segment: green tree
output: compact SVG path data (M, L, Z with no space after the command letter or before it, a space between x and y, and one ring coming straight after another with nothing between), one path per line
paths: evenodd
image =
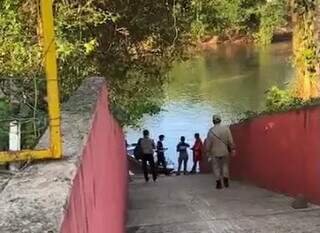
M259 7L259 11L260 20L259 29L255 36L257 43L263 46L269 45L272 42L275 30L279 27L287 24L287 20L286 20L288 13L288 4L286 0L278 0L276 1L272 0Z
M319 70L320 65L319 54L319 31L318 24L320 15L319 12L319 4L317 0L310 0L306 1L296 0L293 3L293 19L294 23L293 38L293 50L294 54L293 58L293 62L296 69L296 81L294 90L296 96L305 100L309 100L311 98L315 98L319 96Z
M55 20L59 61L59 71L62 100L66 100L71 93L80 85L83 79L91 75L102 75L106 77L111 89L111 95L112 105L116 113L121 112L122 123L128 124L141 117L142 113L153 113L159 110L159 106L164 79L163 75L169 67L174 57L180 54L179 48L182 47L182 24L179 20L178 1L117 1L103 0L75 1L57 0L54 4ZM0 72L1 86L3 91L8 95L16 93L15 97L21 102L26 101L31 105L35 105L42 110L46 110L45 93L45 81L42 66L41 37L41 28L38 17L39 6L37 0L5 0L0 3L1 14L0 19L0 64L2 68ZM127 100L127 92L136 92L138 88L140 94L133 95ZM11 88L13 81L15 90ZM36 98L39 103L33 103ZM131 86L132 84L141 86Z

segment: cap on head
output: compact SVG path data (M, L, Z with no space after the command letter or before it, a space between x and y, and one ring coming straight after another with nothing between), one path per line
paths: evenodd
M149 131L148 130L144 130L143 132L143 136L146 136L144 137L149 136Z
M214 124L218 124L221 123L221 117L218 115L213 115L212 119Z

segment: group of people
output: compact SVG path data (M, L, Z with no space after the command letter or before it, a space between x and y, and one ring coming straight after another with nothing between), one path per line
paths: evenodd
M180 175L182 164L183 166L183 173L187 175L187 165L189 157L188 153L188 149L191 149L193 153L193 166L190 172L192 174L196 173L197 167L199 163L203 159L205 155L212 164L213 171L216 178L216 188L220 189L223 187L229 187L229 156L235 155L235 147L232 135L229 127L221 124L221 117L215 114L212 119L213 123L213 127L209 131L206 138L203 143L198 133L194 134L195 140L194 144L192 147L185 141L185 137L181 136L180 141L175 149L179 153L178 162L178 169L176 174ZM162 166L167 171L166 167L167 165L165 155L165 151L169 148L165 148L163 144L165 137L164 135L160 135L157 144L155 144L154 140L150 138L150 134L148 130L143 130L143 137L139 139L136 148L137 148L136 152L142 160L142 168L146 182L150 181L149 180L147 164L148 162L152 173L153 180L157 181L157 167ZM157 165L154 161L154 152L157 152Z
M176 149L179 154L178 161L178 168L177 175L180 175L181 167L183 163L183 172L186 176L187 172L187 165L189 157L188 155L188 151L187 151L190 146L189 144L185 142L185 138L183 135L180 139L180 141L177 146L177 149ZM192 148L191 149L193 152L193 163L194 163L191 171L189 172L192 174L196 173L197 165L201 160L202 156L203 144L201 139L199 133L195 133L195 142Z

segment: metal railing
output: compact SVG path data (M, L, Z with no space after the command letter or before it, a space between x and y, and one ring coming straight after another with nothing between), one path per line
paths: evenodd
M43 40L44 62L46 72L48 107L50 138L50 143L49 148L46 148L38 150L12 150L0 152L0 163L29 160L46 159L58 159L62 157L62 151L61 128L59 93L56 54L56 49L54 29L53 16L52 0L40 0L41 24L42 28ZM14 126L10 128L14 131Z

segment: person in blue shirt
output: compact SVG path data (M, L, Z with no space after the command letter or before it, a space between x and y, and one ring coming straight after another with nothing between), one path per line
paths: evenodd
M178 168L177 175L180 175L180 172L182 164L183 162L184 168L184 175L188 174L187 173L188 154L188 153L187 149L191 146L189 144L185 143L185 138L186 137L182 136L178 145L177 146L177 152L179 153L178 162Z

